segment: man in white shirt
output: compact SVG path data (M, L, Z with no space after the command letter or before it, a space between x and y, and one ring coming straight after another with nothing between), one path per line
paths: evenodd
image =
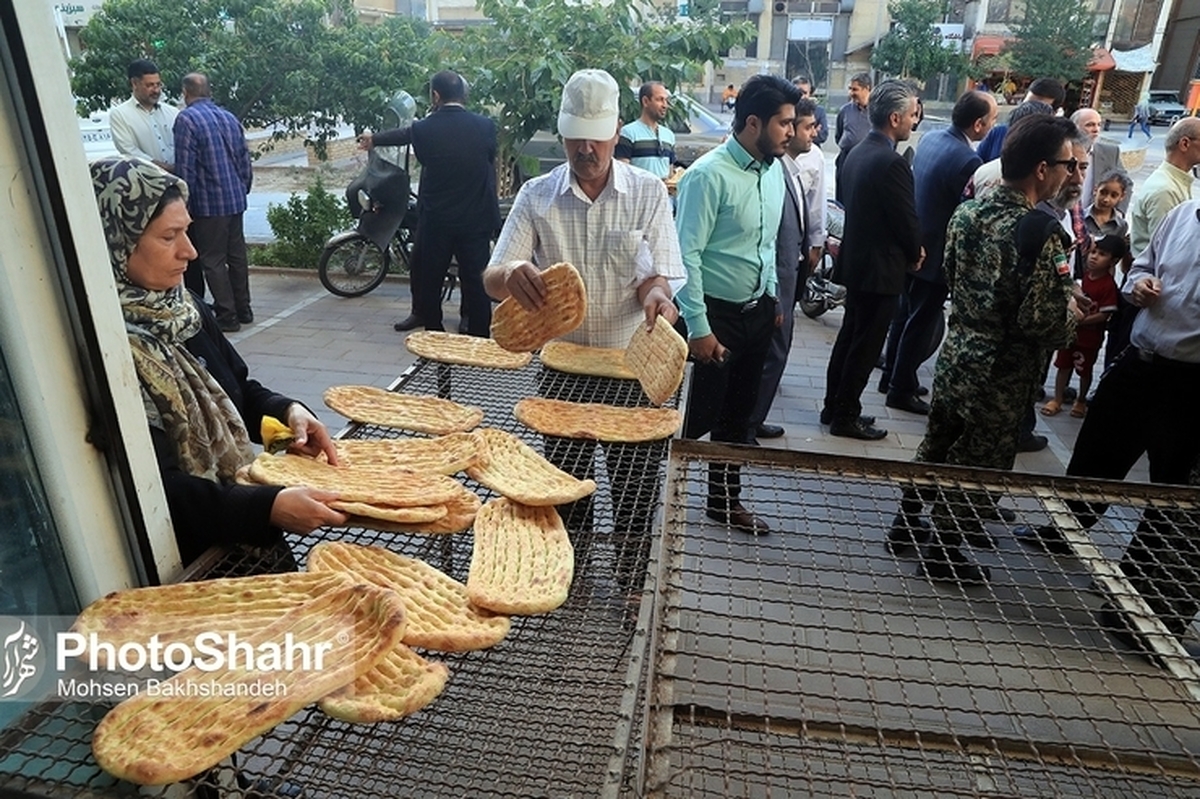
M138 59L129 64L127 72L133 96L111 109L109 119L114 146L121 154L151 161L167 171L173 171L175 158L173 128L179 109L162 102L163 84L156 63L147 59Z
M532 312L543 308L546 302L541 270L564 260L578 268L588 292L588 309L583 324L562 338L581 345L624 349L640 324L654 324L658 315L673 323L679 318L668 281L686 277L664 181L613 157L618 138L619 90L615 80L603 70L588 69L575 72L564 87L558 123L568 161L521 186L484 274L484 289L497 300L512 297ZM644 562L658 498L658 464L635 445L608 444L604 446L611 489L618 578L635 582ZM640 388L627 382L545 371L539 389L550 398L632 405L645 403ZM594 477L594 443L546 436L545 456L582 480ZM591 537L594 522L591 497L560 509L578 548Z

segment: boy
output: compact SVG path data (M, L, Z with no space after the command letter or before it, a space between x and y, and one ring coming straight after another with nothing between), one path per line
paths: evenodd
M1082 293L1093 302L1092 310L1077 324L1076 340L1072 346L1058 351L1054 362L1058 370L1055 383L1055 396L1042 407L1041 414L1051 417L1060 412L1064 394L1072 370L1079 375L1079 387L1077 397L1069 412L1072 417L1081 418L1086 414L1086 400L1099 350L1103 343L1105 326L1117 307L1118 291L1113 275L1114 266L1126 255L1128 246L1124 238L1116 235L1106 235L1093 242L1087 257L1087 269L1082 279Z

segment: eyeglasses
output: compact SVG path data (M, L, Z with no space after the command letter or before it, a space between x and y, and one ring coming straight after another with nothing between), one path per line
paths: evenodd
M1079 162L1078 159L1073 158L1066 160L1056 160L1048 162L1053 165L1062 165L1067 168L1068 173L1073 174L1077 172L1082 173L1086 171L1088 164Z

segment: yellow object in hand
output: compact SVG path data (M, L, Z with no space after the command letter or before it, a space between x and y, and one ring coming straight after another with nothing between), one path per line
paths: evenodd
M291 428L276 418L263 415L260 425L260 431L264 449L272 455L285 450L295 441L295 436Z

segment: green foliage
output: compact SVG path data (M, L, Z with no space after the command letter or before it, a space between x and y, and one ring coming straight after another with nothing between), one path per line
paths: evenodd
M301 268L315 268L325 244L332 235L350 227L353 220L344 200L326 191L321 178L317 175L304 197L293 193L284 205L269 205L266 216L276 239L263 255L264 260L273 265Z
M1086 67L1092 56L1093 15L1086 0L1027 0L1024 19L1012 25L1014 40L1004 52L1011 54L1013 72L1034 78L1043 77L1054 78L1064 82L1081 81L1086 75Z
M948 8L947 0L893 0L888 7L894 22L891 30L881 38L871 57L872 66L888 75L915 79L923 83L942 73L959 74L966 69L968 61L966 55L943 46L941 34L935 26L945 18Z
M192 70L208 74L215 101L231 111L248 127L273 127L276 138L301 134L323 154L324 144L335 136L339 118L359 128L383 124L383 98L426 79L430 41L425 23L409 18L393 18L378 26L359 23L352 0L107 0L79 35L85 51L72 61L72 84L82 111L91 112L130 95L125 67L136 57L151 57L158 65L170 96L178 96L181 77Z

